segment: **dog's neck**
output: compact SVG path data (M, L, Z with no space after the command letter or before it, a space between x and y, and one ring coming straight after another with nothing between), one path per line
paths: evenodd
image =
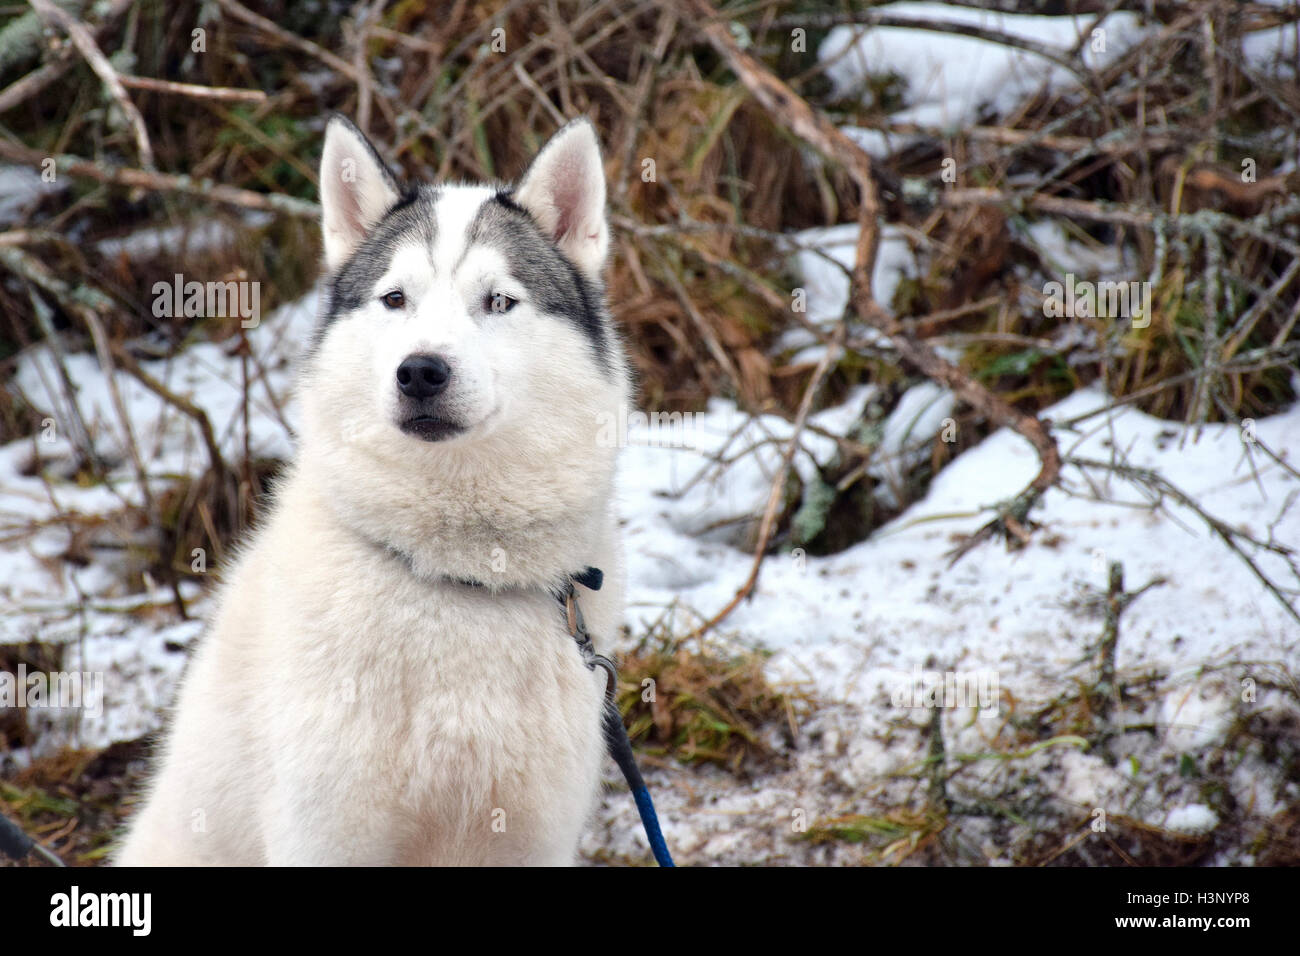
M472 561L458 562L455 568L446 567L445 562L433 560L428 547L409 552L396 544L375 538L348 524L345 517L336 515L339 523L369 547L404 566L409 573L427 583L479 589L494 592L506 590L531 589L545 590L558 597L562 594L568 582L576 580L594 590L599 590L599 584L591 585L588 581L599 581L603 572L590 566L556 564L558 570L548 573L544 565L517 570L513 573L507 572L508 561L502 560L493 563L487 573L468 575L478 563ZM501 554L509 553L502 547Z
M495 575L491 578L483 579L444 575L431 579L426 571L422 571L417 564L416 557L395 547L373 539L355 529L350 529L366 545L390 559L401 564L412 575L430 583L495 592L508 589L521 589L519 584L506 584ZM545 590L562 601L566 591L575 582L583 585L590 590L600 590L603 580L603 571L597 567L588 566L559 576L556 580L538 583L527 588Z
M512 476L501 471L477 478L468 486L444 478L429 481L417 496L405 491L386 496L383 483L361 488L345 484L341 470L329 471L327 462L313 462L304 457L289 482L302 485L323 517L355 537L403 561L412 574L430 582L473 581L491 590L562 587L573 574L596 563L597 545L608 533L612 500L612 476L585 475L583 496L523 494L521 483L530 481L527 475Z

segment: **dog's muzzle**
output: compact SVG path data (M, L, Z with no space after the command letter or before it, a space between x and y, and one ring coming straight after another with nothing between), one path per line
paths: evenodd
M452 377L452 370L446 361L438 355L414 354L403 359L396 372L396 382L399 393L399 428L405 433L424 441L437 442L453 436L464 430L463 426L447 417L441 408L441 397L448 387Z

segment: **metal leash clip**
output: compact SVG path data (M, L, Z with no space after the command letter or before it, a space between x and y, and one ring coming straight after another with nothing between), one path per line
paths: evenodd
M572 581L565 590L565 608L567 624L570 634L576 642L585 662L589 669L600 667L605 670L607 679L605 698L608 703L614 703L617 695L617 673L616 666L610 658L595 652L594 645L585 623Z

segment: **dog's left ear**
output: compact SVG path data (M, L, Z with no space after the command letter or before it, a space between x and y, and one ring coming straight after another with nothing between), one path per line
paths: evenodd
M555 241L563 253L590 278L599 278L608 251L609 233L605 215L606 186L598 139L590 120L580 119L569 123L557 132L543 148L525 174L513 197L518 204L531 213L543 231Z

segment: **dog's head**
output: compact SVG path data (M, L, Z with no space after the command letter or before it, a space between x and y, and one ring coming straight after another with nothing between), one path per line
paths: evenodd
M585 119L569 123L545 146L516 187L444 185L401 187L363 135L349 122L337 116L328 124L320 175L325 255L329 273L327 309L318 339L316 365L339 378L313 383L318 398L337 387L342 393L320 410L350 435L377 437L380 426L391 431L391 444L463 442L497 431L517 413L555 415L554 403L569 393L575 380L613 382L621 376L620 360L604 309L600 278L609 243L603 170L595 131Z
M599 440L601 422L619 413L627 399L629 375L605 307L601 275L609 245L603 168L594 128L582 119L557 131L514 187L453 184L403 186L393 177L372 145L351 123L337 116L327 126L320 176L324 246L328 276L320 328L302 380L302 454L328 473L328 495L375 525L382 509L472 511L497 528L591 509L593 496L610 494L616 447Z

